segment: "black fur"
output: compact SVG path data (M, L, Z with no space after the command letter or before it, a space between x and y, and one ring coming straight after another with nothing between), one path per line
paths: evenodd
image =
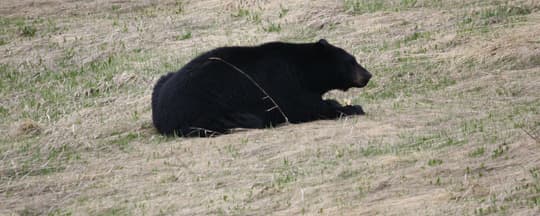
M331 119L346 115L360 115L365 113L360 106L343 106L333 100L323 100L322 95L332 89L346 90L352 87L364 87L371 77L370 73L357 63L354 57L342 49L329 44L325 39L315 43L298 44L274 42L252 47L225 47L214 49L195 58L177 72L167 74L160 78L155 86L152 96L152 117L154 125L160 133L168 135L175 134L182 136L206 136L228 132L231 128L262 128L286 122L282 111L292 124L320 119ZM264 91L276 102L280 109L276 108L274 104Z

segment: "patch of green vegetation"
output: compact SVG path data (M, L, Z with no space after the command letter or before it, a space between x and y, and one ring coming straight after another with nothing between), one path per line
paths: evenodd
M181 35L178 35L174 38L177 40L186 40L192 38L192 34L191 31L187 31L189 32L186 32Z
M514 86L506 87L508 86L498 85L495 91L497 95L497 96L510 97L516 97L520 95L522 90L523 89L518 86L517 88Z
M246 9L242 8L238 8L238 9L235 13L231 14L232 17L237 18L244 18L251 22L255 23L256 24L260 24L262 21L260 13L256 12L252 12Z
M115 87L113 79L116 75L133 67L129 62L134 61L138 62L147 58L149 54L141 53L132 53L121 55L111 55L80 65L73 61L80 51L73 49L65 49L63 57L56 61L57 68L53 70L39 61L35 62L26 62L19 65L0 64L0 85L2 89L0 95L8 97L12 94L20 94L20 100L16 103L6 104L4 108L17 111L10 113L12 118L27 118L39 122L45 122L54 121L72 110L95 105L95 98L104 96L113 93L117 93L129 89L133 91L143 87L130 83ZM139 68L141 74L153 74L163 70L150 66ZM166 63L159 67L165 70L171 69ZM31 87L27 83L32 83Z
M43 213L38 210L32 208L26 207L24 209L17 211L17 214L23 216L33 216L42 214Z
M461 132L465 135L470 135L476 133L480 133L485 131L485 124L484 120L477 119L473 119L471 120L466 120L461 122L460 125Z
M283 7L283 5L280 5L280 7L279 18L283 18L284 17L288 14L289 10L288 8Z
M47 19L46 28L46 32L49 33L56 32L60 30L61 28L58 27L55 22L51 19Z
M431 159L429 160L428 160L427 164L430 166L437 166L442 164L443 162L442 160L438 159Z
M0 34L1 38L0 39L4 41L8 41L11 38L17 36L21 34L21 30L25 27L22 27L26 24L25 18L21 17L9 17L1 16L0 19Z
M341 172L338 175L338 177L345 179L351 178L352 177L357 176L361 173L360 172L359 170L345 170Z
M443 6L443 0L422 1L418 2L417 0L388 0L384 1L372 0L344 0L344 6L345 10L355 14L359 14L372 13L382 11L393 11L397 12L413 8L422 7L427 7L431 8L435 7L437 8Z
M531 184L527 184L528 188L528 193L531 195L528 201L530 207L540 207L540 168L536 167L529 169L532 178L532 182Z
M55 209L51 211L46 215L51 216L70 216L74 214L70 211L61 209Z
M281 30L281 25L279 24L274 23L270 23L269 25L263 28L266 32L280 32Z
M401 41L399 41L398 40L397 45L398 48L404 45L406 45L414 41L425 39L430 39L431 37L431 33L429 32L421 32L417 31L407 36Z
M94 215L101 216L113 216L126 215L130 215L128 209L124 207L113 207L104 210Z
M511 5L507 3L499 4L494 6L490 5L485 6L479 10L474 10L467 14L463 15L464 18L457 24L460 28L460 32L485 32L489 31L489 27L495 24L501 24L514 22L519 21L524 21L526 17L524 16L531 13L532 9L524 5L522 6L517 6Z
M113 11L117 11L122 7L120 5L114 4L111 6L111 10Z
M176 0L175 3L175 13L177 14L181 14L184 10L184 1L182 0Z
M527 15L531 13L531 9L524 7L508 5L509 4L501 4L503 5L498 5L495 7L491 7L485 8L480 11L476 13L479 17L480 19L484 20L488 23L496 23L501 21L507 19L512 16L525 15Z
M469 152L468 156L471 157L479 157L484 155L485 153L485 149L484 147L480 147L478 148L473 151Z
M25 37L34 37L39 31L42 35L60 30L56 25L52 18L44 19L39 17L35 18L27 18L15 17L13 18L0 18L0 35L6 35L4 36L12 35L16 34Z
M403 144L401 144L401 149L406 150L411 150L420 151L427 148L429 149L434 147L438 140L442 139L441 138L440 134L419 135L409 134L400 134L400 138L403 140Z
M47 165L49 166L37 168L30 170L27 174L31 176L47 175L58 172L62 171L66 168L65 167L61 165L55 166Z
M6 17L2 16L1 18L0 16L0 32L4 33L5 31L9 26L12 22L12 19L10 19Z
M379 100L395 98L399 96L405 97L440 90L452 85L456 84L456 80L446 74L440 74L440 69L445 67L448 62L438 61L430 61L410 57L406 58L398 58L399 64L389 66L387 65L373 66L372 71L377 71L381 78L377 80L371 80L364 93L354 100Z
M360 148L360 153L364 156L366 157L380 155L387 153L389 152L386 150L385 149L387 148L380 148L383 146L366 146L368 147L364 147Z
M54 147L50 148L50 149L47 156L47 160L58 160L63 161L80 160L80 153L74 148L66 144L65 144L58 147Z
M239 8L236 12L236 13L231 14L232 17L237 17L235 18L242 17L246 17L250 15L250 14L249 10L243 8Z
M368 0L345 0L344 5L346 10L356 14L372 13L374 12L381 11L386 8L384 7L386 6L384 1Z
M428 149L438 149L446 147L454 146L459 145L466 143L466 140L460 139L455 138L449 135L444 131L437 131L439 132L434 132L430 134L416 135L412 134L404 134L400 135L404 143L399 145L402 150L400 151L420 151Z
M509 150L509 146L505 143L502 144L497 147L497 148L492 151L492 158L497 158L499 157Z
M444 131L432 131L434 132L419 133L419 134L408 132L403 133L398 136L400 138L396 142L390 143L385 143L381 140L368 141L368 147L360 147L357 152L361 155L367 157L387 154L406 155L418 151L426 151L439 149L454 146L462 145L468 142L466 139L460 139L449 135Z
M22 36L28 37L32 37L35 36L36 32L37 32L37 28L35 26L31 25L25 25L21 27L20 26L20 31Z
M240 154L239 151L240 150L233 145L231 144L225 147L226 152L233 158L237 158Z
M127 25L128 24L124 22L124 24L121 30L121 32L126 33L127 33L129 29Z
M3 118L7 116L9 111L8 109L3 106L0 106L0 118ZM1 85L0 87L1 89Z
M529 168L530 179L522 179L523 183L516 185L511 191L512 195L507 197L504 201L508 203L516 204L520 206L532 208L536 208L540 207L540 168L536 167Z
M364 53L384 52L389 50L396 49L398 44L399 44L399 41L393 41L391 42L387 40L381 41L374 40L364 44L357 48L359 49ZM353 49L353 53L358 53L358 51L354 50Z
M110 144L117 146L121 151L126 151L130 148L129 144L136 139L139 138L139 135L135 133L128 133L127 135L123 135L119 136L111 141Z
M540 168L536 167L532 168L529 171L529 172L531 176L534 180L540 180Z
M505 203L499 201L496 195L491 195L483 201L487 201L487 206L483 207L477 208L474 210L475 215L482 215L480 216L487 215L492 215L497 213L501 215L508 215L508 206L503 204Z
M176 182L180 179L178 177L172 174L170 175L168 175L162 178L161 177L160 183L171 183Z
M405 8L411 8L416 6L418 2L416 1L418 0L400 0L399 3L399 5Z
M442 180L440 176L436 176L438 177L434 180L436 181L430 180L430 184L441 185L442 184Z
M317 31L312 28L306 27L298 27L295 32L294 32L290 34L286 34L282 36L281 37L283 41L296 42L302 43L306 41L314 41L318 39L317 37L319 36Z
M302 174L298 168L299 167L294 166L291 161L284 157L282 166L275 169L274 171L274 175L272 185L280 189L284 188L286 185L297 180L298 176Z
M45 148L43 147L39 137L29 137L29 138L14 140L4 140L1 142L13 142L13 145L0 145L0 153L6 148L10 148L16 150L10 155L18 157L16 166L8 169L4 172L2 178L12 178L16 179L25 176L34 176L47 175L61 171L65 169L67 163L81 160L81 152L68 144L64 144L57 146L49 146Z

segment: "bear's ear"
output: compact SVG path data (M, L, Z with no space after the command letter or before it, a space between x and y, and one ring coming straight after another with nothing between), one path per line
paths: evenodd
M322 45L327 46L329 45L328 41L325 39L321 39L317 42Z

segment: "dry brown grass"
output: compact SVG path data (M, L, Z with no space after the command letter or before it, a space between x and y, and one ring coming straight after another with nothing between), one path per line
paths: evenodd
M510 1L506 4L496 1L418 1L411 6L388 0L383 7L364 13L354 13L347 1L273 1L257 0L235 1L46 1L4 0L0 6L0 88L0 133L8 135L0 138L0 215L144 215L299 215L487 215L491 214L526 215L540 214L540 145L537 140L540 129L540 5L534 1ZM255 44L275 40L302 42L314 41L322 37L352 52L374 75L374 81L364 89L345 92L330 92L327 96L348 103L360 103L367 112L366 116L239 132L214 138L187 139L161 137L152 127L150 116L150 97L152 85L161 74L178 68L199 53L218 46Z

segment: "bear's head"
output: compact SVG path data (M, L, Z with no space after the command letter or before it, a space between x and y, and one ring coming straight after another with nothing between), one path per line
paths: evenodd
M373 75L364 68L356 61L355 57L344 50L338 47L332 45L324 39L320 39L316 45L320 47L324 56L324 65L332 68L328 70L333 70L331 75L333 79L328 79L329 82L333 81L334 85L333 88L339 89L345 91L352 87L360 88L366 86Z

